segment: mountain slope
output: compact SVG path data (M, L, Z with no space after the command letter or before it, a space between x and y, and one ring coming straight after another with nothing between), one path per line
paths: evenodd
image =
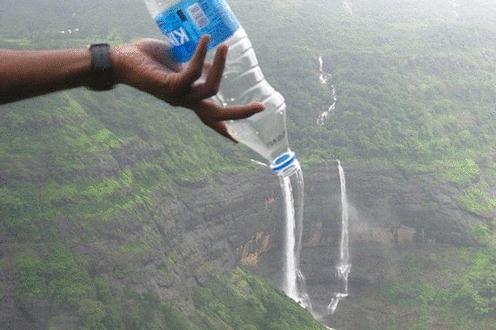
M17 327L80 325L91 328L102 322L123 322L122 315L132 307L128 323L149 321L152 328L161 317L190 326L185 319L200 311L205 314L201 322L234 327L240 319L229 319L225 314L242 312L218 304L215 288L208 289L210 274L232 271L238 264L255 260L270 265L267 276L277 285L279 239L276 234L281 227L276 179L256 172L247 160L258 157L242 146L233 146L205 128L186 110L174 109L150 97L121 86L110 93L96 94L82 89L1 107L0 116L0 235L1 318ZM448 191L449 206L462 209L472 221L441 218L451 224L450 237L460 235L481 257L464 265L471 270L465 278L457 301L470 312L479 307L483 317L493 317L485 301L495 295L476 285L479 277L490 283L492 277L490 240L495 212L495 141L496 32L493 3L486 1L459 1L458 16L454 15L451 0L421 1L405 0L353 1L353 17L343 10L341 1L303 0L283 1L231 1L255 46L262 66L270 82L287 97L291 143L308 168L333 157L361 168L392 170L394 183L405 184L399 177L432 176L432 182ZM35 3L9 0L0 12L0 46L25 49L53 47L80 47L101 38L117 44L144 36L160 36L141 1L43 1ZM322 54L337 87L338 107L323 127L315 125L319 114L329 107L329 89L319 83L317 57ZM425 298L425 287L396 286L392 275L382 296L389 305L400 306ZM406 225L437 229L431 237L443 236L431 217L404 217ZM204 286L215 306L194 305L195 289ZM302 311L296 312L293 303L276 298L276 306L285 311L294 311L313 326ZM482 245L469 228L485 235ZM436 208L427 203L420 206L422 212ZM449 262L444 271L459 269ZM259 307L259 291L255 290L255 305ZM270 248L264 245L265 237L270 237Z

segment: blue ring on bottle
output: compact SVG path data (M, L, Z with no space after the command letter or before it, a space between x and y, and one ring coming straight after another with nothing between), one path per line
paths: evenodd
M276 159L274 162L276 165L279 165L291 158L291 155L287 153L285 154L284 154Z
M280 172L288 167L294 163L296 159L296 155L292 152L287 152L278 157L273 163L272 169L273 173L277 173Z

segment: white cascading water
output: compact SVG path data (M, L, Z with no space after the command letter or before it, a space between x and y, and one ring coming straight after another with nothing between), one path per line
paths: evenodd
M305 279L299 267L300 257L302 242L303 210L304 188L304 182L302 172L298 165L297 171L289 177L280 177L280 182L284 203L285 213L284 268L283 290L287 296L299 303L304 307L311 310L311 303L308 295L306 292Z
M340 180L341 196L341 230L340 253L340 259L336 270L338 277L341 282L341 292L336 292L328 307L332 315L336 310L340 301L348 296L349 292L349 288L348 281L351 270L349 247L349 207L346 189L346 178L345 173L340 161L337 159Z
M331 73L324 71L324 62L321 54L318 59L319 63L320 81L322 85L330 85L330 93L331 101L328 110L320 114L317 120L317 124L320 126L324 125L330 114L331 114L336 110L337 100L336 88L332 82L333 77Z
M287 296L298 302L299 296L297 288L296 265L296 258L295 254L296 248L296 224L294 210L294 202L292 194L292 189L291 182L289 177L281 177L281 186L283 194L286 221L284 249L285 254L284 275L283 289Z
M340 259L336 269L337 276L340 281L341 290L335 293L331 301L328 306L329 313L334 314L340 301L348 296L349 289L348 286L348 280L351 269L349 250L349 207L346 190L346 180L345 173L340 161L337 160L340 181L341 201L341 206L342 210L341 215L341 230L340 253ZM332 81L333 78L331 73L325 71L324 66L324 61L321 54L318 59L319 63L320 81L323 85L330 85L331 97L331 104L328 110L322 113L317 120L317 124L321 126L324 125L330 114L336 111L337 101L336 89ZM351 10L351 1L344 1L349 4Z

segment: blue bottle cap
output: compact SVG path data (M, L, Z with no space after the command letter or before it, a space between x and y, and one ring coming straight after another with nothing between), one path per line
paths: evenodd
M282 154L275 159L271 165L272 172L275 174L279 174L283 172L294 164L296 160L296 156L294 152L290 151L287 152Z

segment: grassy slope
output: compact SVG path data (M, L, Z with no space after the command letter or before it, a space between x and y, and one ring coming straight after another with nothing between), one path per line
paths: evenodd
M255 1L231 1L255 44L262 65L270 81L286 95L289 107L289 121L292 143L308 165L333 155L347 161L378 162L401 167L409 171L427 171L437 173L439 180L457 185L466 190L459 197L460 204L472 212L487 215L494 211L496 204L490 189L495 170L490 167L494 154L496 123L494 110L496 77L495 56L496 28L490 18L495 8L460 1L464 19L454 19L447 1L355 1L355 14L352 18L343 12L338 1ZM90 231L93 221L113 221L123 215L149 208L153 193L173 194L172 186L220 172L247 170L245 149L229 145L200 126L194 116L181 110L172 110L150 97L122 88L114 92L98 96L85 91L74 91L2 107L0 114L0 210L2 230L17 236L19 257L14 263L18 269L35 269L48 258L47 268L34 272L40 276L19 281L19 295L48 294L36 285L46 274L61 267L81 280L67 283L64 276L50 295L64 303L95 289L98 281L86 274L85 264L61 245L47 243L58 240L51 221L61 217L82 222ZM94 40L94 34L116 43L147 35L158 35L140 2L118 1L122 6L92 2L57 2L45 0L34 5L5 6L13 9L0 12L0 37L2 47L33 48L79 46ZM338 111L323 128L315 125L317 115L328 107L328 91L318 83L316 58L321 54L331 60L339 100ZM99 302L90 301L79 307L88 310L99 309ZM57 31L77 27L82 31L78 34L62 35ZM31 242L42 243L38 245L29 248ZM40 8L49 15L39 15Z
M391 329L401 329L405 328L420 329L444 328L465 330L470 329L495 329L496 311L494 303L495 297L494 282L496 278L496 253L494 235L486 228L480 228L473 234L480 238L481 248L457 248L449 246L425 246L414 251L410 251L400 258L394 261L398 269L395 279L385 282L382 286L371 292L365 299L387 312L383 315L388 319L382 321Z
M215 330L226 329L264 329L279 330L322 329L321 325L306 311L293 301L272 287L263 280L240 269L234 270L231 274L214 276L205 286L196 289L193 299L196 310L185 314L177 309L169 302L163 302L155 292L138 293L127 288L123 290L112 287L106 279L102 277L91 280L81 267L78 260L61 247L53 249L51 255L44 261L31 256L21 256L18 261L20 283L16 289L17 298L21 304L37 299L48 299L53 301L54 311L48 325L50 329L66 328L75 308L78 321L71 326L86 329L153 329L176 330L210 329ZM52 273L47 286L39 285L42 281L37 277L46 276L48 271Z
M269 286L261 280L238 269L226 277L217 277L211 280L206 288L200 288L196 291L194 300L199 316L203 318L206 327L220 329L232 327L236 329L265 329L269 330L312 329L322 329L322 325L315 321L309 312L303 312L300 306L280 292L276 292ZM218 321L219 317L223 322Z

